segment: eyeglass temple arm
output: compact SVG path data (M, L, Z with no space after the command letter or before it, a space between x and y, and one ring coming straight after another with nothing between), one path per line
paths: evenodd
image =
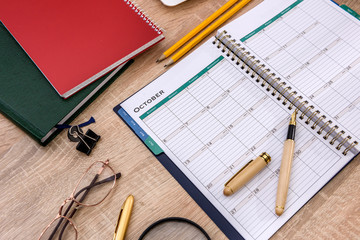
M53 239L54 236L57 231L57 230L61 224L63 220L63 218L61 218L51 234L49 238L49 240ZM68 221L66 221L59 235L58 239L61 240L62 238L63 233L65 230L68 224ZM63 215L66 216L68 212L72 206L74 202L75 201L71 201L67 209L66 210ZM99 175L97 174L96 174L90 185L90 186L94 184L96 181ZM81 201L85 198L87 194L90 189L89 187L87 190L81 198L80 201ZM72 212L68 218L70 218L75 214L76 210L76 207L73 212Z
M90 190L93 187L106 183L110 181L113 181L113 176L109 177L98 182L92 183L86 187L83 188L77 192L74 196L74 198L78 197L82 192L86 190ZM121 173L117 173L116 175L115 173L116 179L119 179L121 177ZM87 194L87 192L85 193L84 194L80 200L80 203L83 199L84 201L84 198Z
M75 192L74 198L77 198L84 190L85 192L80 199L79 202L81 202L84 200L88 193L91 188L114 180L113 176L109 177L98 182L96 182L97 178L98 178L98 174L96 174L94 178L90 184L86 187L83 188L76 193ZM50 237L49 240L51 240L53 236L56 232L60 225L63 219L62 218L54 229L53 232ZM66 222L62 228L59 237L60 240L62 239L63 232L64 232L66 227L67 227L68 222ZM71 208L74 202L75 201L71 201L71 202L67 208L64 213L64 216L66 216ZM70 214L68 218L72 218L76 212L78 208L74 208L72 212ZM118 179L121 177L121 173L116 173L118 174L115 174L116 179Z

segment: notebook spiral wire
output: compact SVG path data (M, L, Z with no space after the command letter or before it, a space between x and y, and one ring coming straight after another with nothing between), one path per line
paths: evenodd
M266 88L267 91L274 91L271 93L279 102L284 98L281 104L285 105L289 104L288 109L290 110L294 107L301 112L300 119L306 121L304 122L308 125L312 122L314 122L311 127L314 131L319 125L319 129L316 133L320 135L324 134L323 138L327 141L330 136L334 135L329 141L332 146L338 139L341 142L335 148L340 151L342 147L348 143L348 145L341 154L345 155L358 144L357 140L350 143L351 136L342 137L346 132L342 130L338 132L339 127L336 125L332 126L333 122L331 120L325 121L327 116L323 115L322 116L320 111L315 109L314 105L309 105L308 101L303 99L296 91L290 91L292 90L290 86L286 86L286 82L279 77L263 64L245 48L243 47L225 31L224 31L215 37L213 44L217 46L227 57L231 57L231 61L236 61L235 63L248 74L257 82L261 82L261 86Z
M159 34L163 34L161 33L165 31L162 28L158 27L159 25L149 17L147 13L140 7L139 6L135 1L131 0L124 0L125 3L131 8L150 26Z

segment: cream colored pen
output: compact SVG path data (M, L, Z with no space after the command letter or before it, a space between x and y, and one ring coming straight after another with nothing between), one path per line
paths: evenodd
M131 195L129 195L125 201L121 209L119 214L117 223L114 234L113 240L121 240L125 239L125 236L127 228L129 224L131 214L134 202L134 197Z
M271 160L271 157L265 152L264 151L261 155L254 160L252 160L249 162L241 169L229 180L225 183L225 187L223 191L224 196L229 196L233 194L241 188L249 181L266 166L268 165Z
M293 111L295 112L291 115L291 119L289 125L286 142L285 140L280 170L277 190L276 201L275 212L279 217L284 212L287 196L289 185L291 168L294 155L295 141L296 121L296 117L297 111Z

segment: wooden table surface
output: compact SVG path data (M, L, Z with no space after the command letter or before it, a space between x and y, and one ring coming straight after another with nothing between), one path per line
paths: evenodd
M156 64L155 60L169 47L226 2L225 0L191 0L172 8L162 5L159 0L138 0L137 2L165 31L166 39L146 52L136 57L134 64L122 75L99 97L77 117L74 123L84 122L92 115L96 120L96 124L91 125L91 129L101 135L101 139L89 157L75 150L75 144L68 141L65 130L46 147L42 147L2 115L0 115L0 239L37 239L42 230L55 216L63 200L68 197L83 172L93 161L110 159L111 167L123 174L109 198L102 205L81 209L73 219L79 230L79 239L112 239L115 223L122 203L129 194L133 194L136 200L126 239L137 239L147 226L158 219L171 216L186 217L198 223L208 232L212 239L220 240L226 237L117 115L112 111L113 107L121 102L165 71L162 64ZM272 239L360 239L360 194L359 190L360 170L359 157L349 164L274 235ZM152 235L146 239L202 239L200 233L185 225L171 224L153 233L164 232L162 237ZM339 4L346 4L360 13L360 2L356 0L338 0ZM244 13L258 4L261 0L254 0L231 19Z

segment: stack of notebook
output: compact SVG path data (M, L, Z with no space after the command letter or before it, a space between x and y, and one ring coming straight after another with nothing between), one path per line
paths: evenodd
M164 38L161 30L130 1L124 1L110 0L105 3L80 1L72 2L66 1L59 5L42 0L32 1L23 1L17 0L4 2L0 11L1 26L0 24L0 65L2 69L0 73L0 111L42 144L48 143L59 131L54 127L58 124L67 123L71 120L125 70L131 63L127 61Z

